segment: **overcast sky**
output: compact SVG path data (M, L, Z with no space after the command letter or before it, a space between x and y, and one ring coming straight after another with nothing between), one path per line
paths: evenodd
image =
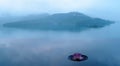
M120 12L119 6L120 0L0 0L0 14L5 15L12 15L10 14L19 15L33 14L40 13L49 13L64 12L77 11L85 13L89 15L94 15L92 16L96 15L95 16L103 14L103 15L111 14L111 16L113 16ZM106 16L102 16L104 17Z

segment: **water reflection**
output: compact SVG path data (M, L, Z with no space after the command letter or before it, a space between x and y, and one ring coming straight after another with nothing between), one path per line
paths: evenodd
M120 56L119 49L120 37L115 37L120 35L116 35L116 31L119 32L116 30L119 28L116 28L118 24L113 24L115 25L110 26L100 29L92 29L87 31L74 33L68 32L55 32L51 31L47 32L34 31L18 30L1 30L0 33L0 66L81 66L119 66L120 64L119 62L120 60L119 54ZM89 59L87 61L81 62L74 62L67 59L68 56L74 53L75 52L80 52L86 55L88 55ZM111 31L110 30L113 29L117 29L115 30ZM108 30L109 31L111 32L109 34Z

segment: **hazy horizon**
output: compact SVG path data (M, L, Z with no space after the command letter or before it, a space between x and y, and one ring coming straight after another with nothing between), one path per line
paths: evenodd
M59 13L70 12L75 11L80 12L86 14L90 16L103 18L117 21L119 20L119 15L120 9L117 7L119 7L119 3L120 1L116 0L0 0L0 15L1 17L6 16L4 17L9 16L19 16L28 15L35 14L48 13L52 14L55 13Z

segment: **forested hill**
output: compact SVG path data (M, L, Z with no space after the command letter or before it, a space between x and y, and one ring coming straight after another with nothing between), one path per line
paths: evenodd
M29 17L27 20L23 20L15 22L12 22L8 23L2 25L5 27L18 28L22 29L37 30L46 30L61 31L80 31L85 29L94 28L99 28L112 24L110 23L114 23L111 21L98 18L93 18L91 17L78 12L70 12L68 13L58 13L50 15L45 16L42 18L32 19L34 20L30 19L29 21Z

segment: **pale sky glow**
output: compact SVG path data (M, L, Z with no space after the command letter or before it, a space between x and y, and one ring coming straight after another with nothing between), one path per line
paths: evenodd
M88 9L94 5L95 1L93 0L0 0L0 9L4 10L2 11L17 12L28 12L26 13L31 12L56 12L59 11L57 12L62 11L60 12L67 11L74 11L82 9Z
M109 17L109 19L114 18L118 17L117 18L119 19L119 16L116 16L116 15L120 14L120 7L119 9L120 4L120 0L0 0L0 16L2 15L6 16L4 15L26 15L31 14L46 13L51 13L66 12L76 11L88 14L89 15L97 17L97 16L106 18Z

